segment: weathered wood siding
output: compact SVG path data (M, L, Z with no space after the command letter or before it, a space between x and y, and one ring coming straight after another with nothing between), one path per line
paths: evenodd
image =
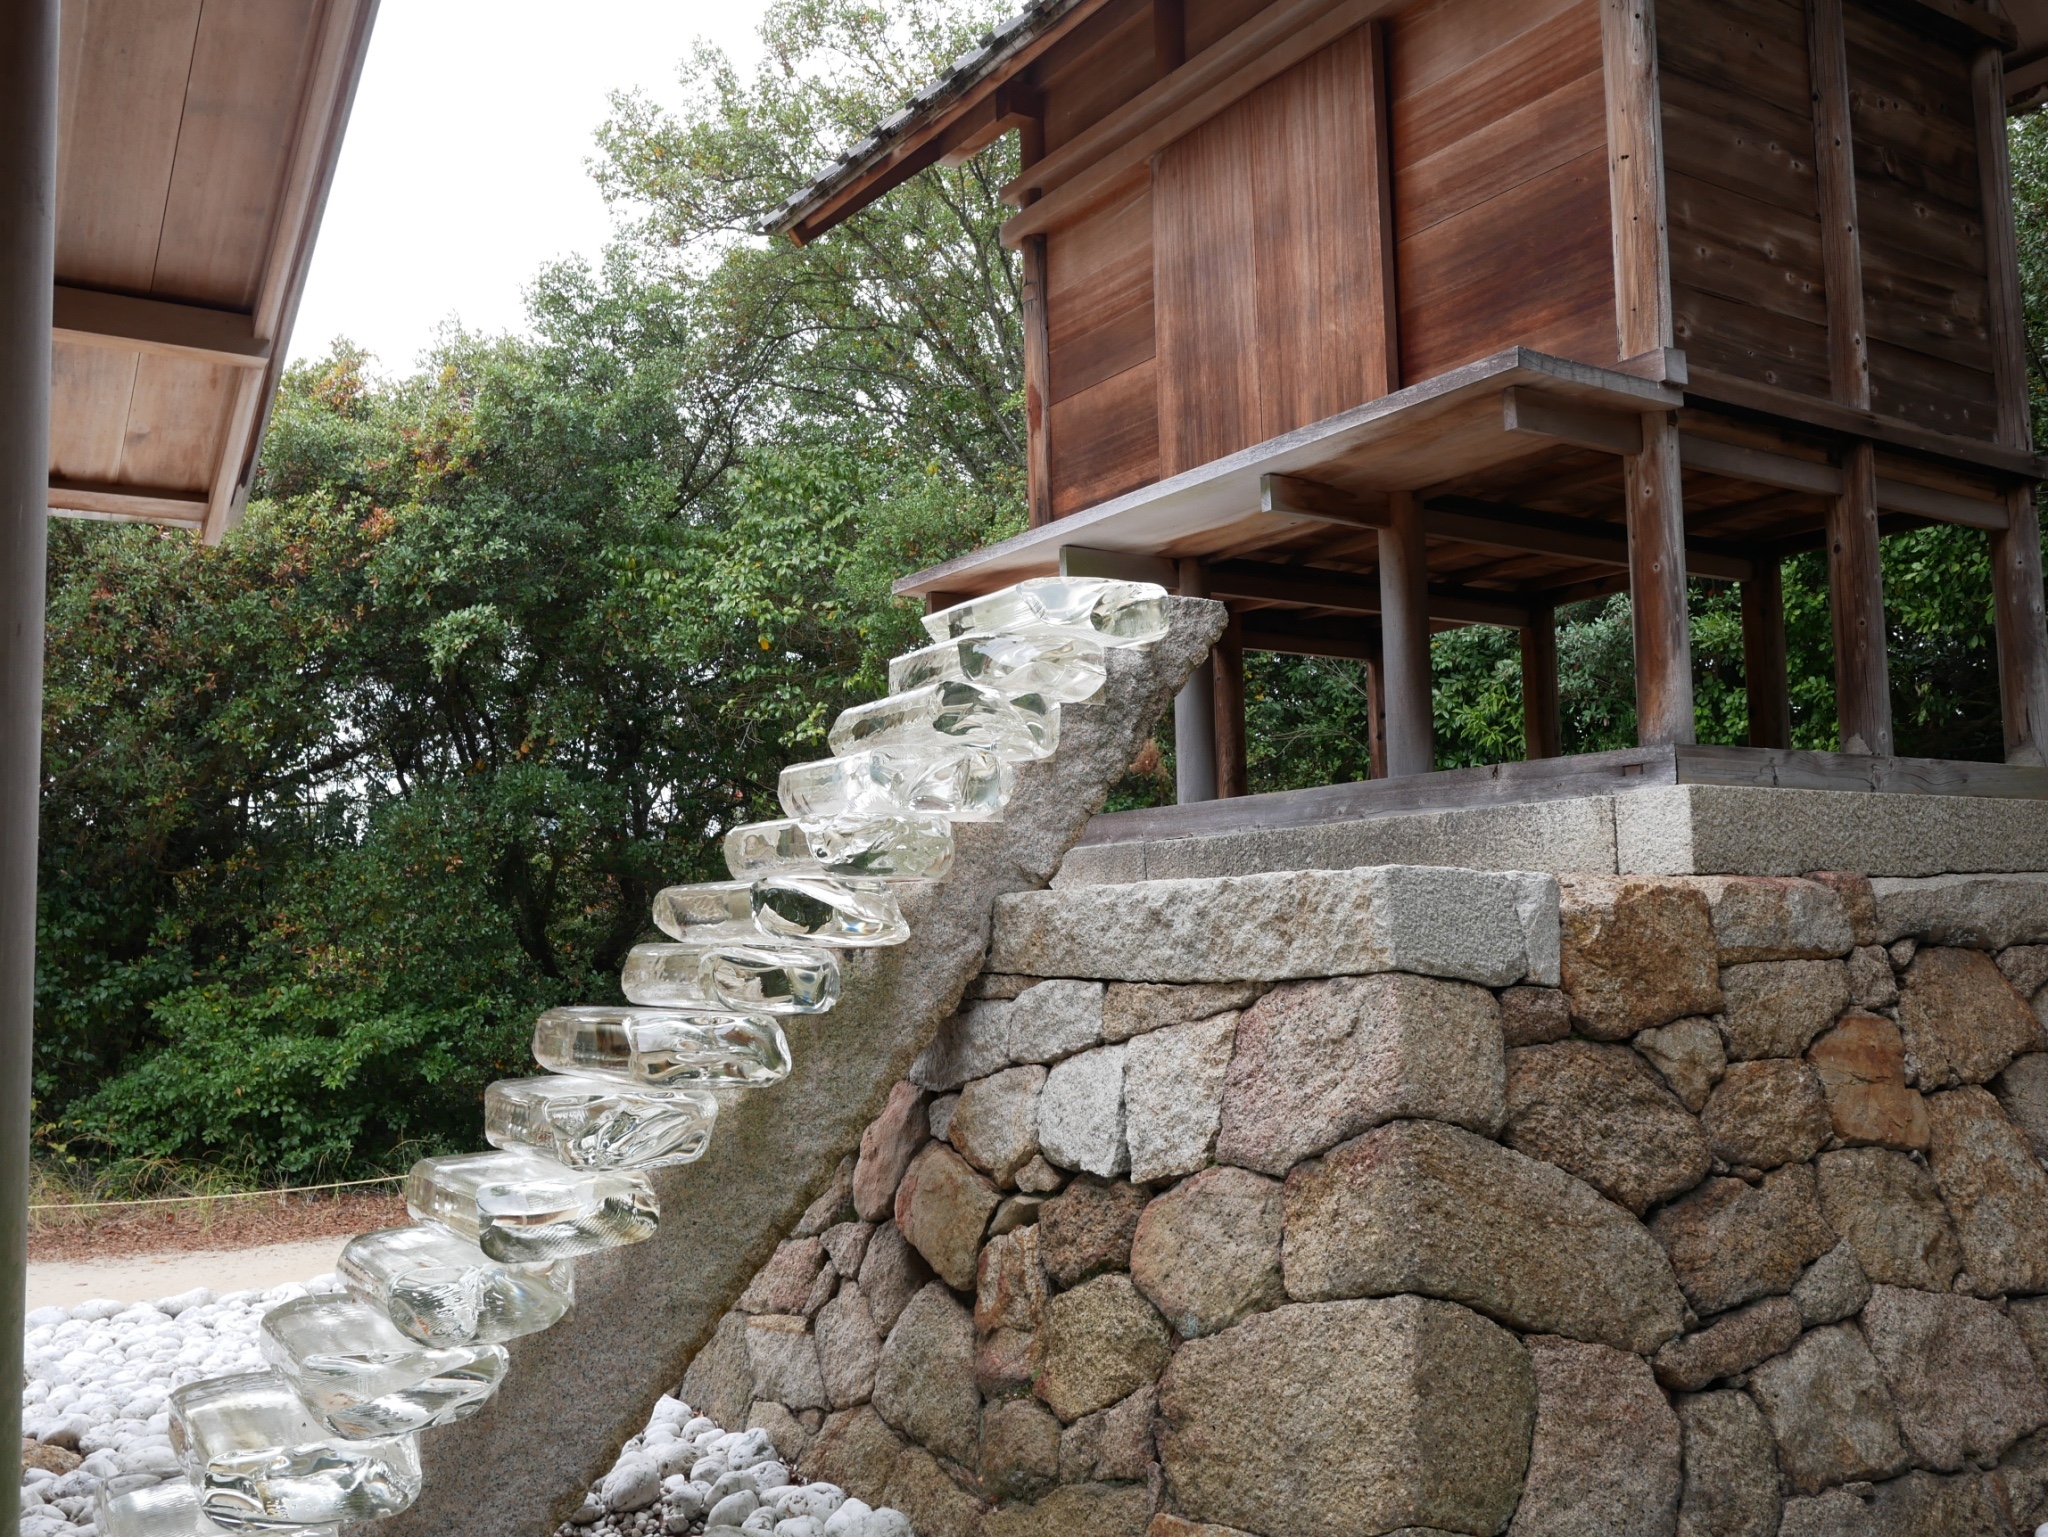
M1159 478L1159 408L1155 366L1152 191L1143 186L1086 218L1047 235L1049 380L1053 512L1056 516L1091 505Z
M1390 22L1387 41L1402 382L1414 383L1516 343L1599 364L1615 361L1616 327L1599 13L1595 0L1430 0Z
M1987 260L1969 65L1966 55L1863 5L1850 3L1845 15L1873 409L1927 427L1983 439L1995 436L1997 415L1988 324Z

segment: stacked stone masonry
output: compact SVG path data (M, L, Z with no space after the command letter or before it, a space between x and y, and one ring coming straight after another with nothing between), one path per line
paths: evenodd
M1068 888L999 899L988 968L839 1172L692 1365L682 1395L725 1424L762 1427L799 1474L905 1511L923 1537L2023 1537L2048 1513L2048 874L1920 879L1532 876L1433 868L1380 868Z

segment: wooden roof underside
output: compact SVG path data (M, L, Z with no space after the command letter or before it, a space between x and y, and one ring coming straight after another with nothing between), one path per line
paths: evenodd
M53 360L50 508L54 514L145 521L189 528L215 540L240 517L371 30L377 0L66 0L63 6Z

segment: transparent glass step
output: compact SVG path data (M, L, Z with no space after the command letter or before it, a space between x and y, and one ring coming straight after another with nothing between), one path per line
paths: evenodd
M198 1489L191 1480L181 1475L150 1486L111 1496L104 1485L94 1495L94 1525L98 1537L222 1537L230 1530L207 1519L202 1511ZM266 1527L267 1537L338 1537L338 1526Z
M791 1068L788 1041L774 1016L647 1007L585 1005L551 1009L537 1019L532 1052L539 1066L555 1072L594 1072L656 1085L700 1085L708 1087L766 1087L784 1079Z
M1155 584L1095 578L1038 577L924 617L922 623L935 641L982 633L1018 633L1053 627L1079 630L1111 646L1146 645L1163 638L1168 630L1164 588Z
M808 822L792 818L739 825L725 835L724 852L728 868L737 879L753 880L767 875L790 874L866 877L902 881L943 879L950 871L955 851L950 822L941 817L886 816L882 817L837 817Z
M1048 757L1058 748L1059 706L1034 693L1009 698L978 683L955 680L936 682L845 709L827 735L834 753L844 755L872 747L938 752L965 746L987 750L1008 761L1028 761Z
M681 942L639 944L630 951L622 972L622 988L630 1003L758 1013L803 1014L828 1012L841 994L839 963L828 949L802 944L770 945L764 938L757 944Z
M298 1298L270 1310L261 1320L258 1345L264 1361L297 1391L328 1429L352 1441L411 1434L469 1417L496 1391L510 1360L502 1344L430 1347L403 1334L382 1311L354 1297L323 1295Z
M750 882L716 882L666 888L656 896L653 915L658 926L680 942L804 941L830 947L867 947L899 944L910 934L889 882L875 877L822 876L765 876ZM716 910L733 911L744 897L749 915L745 929L730 917L698 923Z
M779 803L788 816L814 822L847 815L938 815L953 821L1000 821L1014 785L1014 766L992 753L976 749L921 751L879 749L789 766L782 770L778 786Z
M410 1436L355 1440L336 1436L320 1424L292 1386L272 1370L200 1380L175 1390L169 1397L170 1440L198 1488L203 1514L226 1527L289 1528L381 1519L406 1509L419 1494L421 1471L416 1440Z
M485 1140L501 1150L534 1150L570 1168L585 1170L643 1169L684 1164L700 1158L708 1146L718 1112L716 1096L703 1089L662 1089L596 1076L555 1074L494 1082L485 1095Z
M1045 630L1013 634L976 634L942 641L892 659L889 672L889 693L897 694L940 681L968 681L990 688L1007 697L1032 694L1055 704L1078 703L1096 696L1106 681L1106 650L1101 640L1075 631Z
M508 1265L492 1260L473 1243L435 1224L425 1224L358 1235L345 1246L337 1268L349 1291L360 1300L383 1309L394 1325L409 1337L431 1346L499 1343L549 1328L568 1312L574 1300L573 1260Z
M403 1188L408 1211L416 1220L437 1222L475 1243L491 1258L507 1263L559 1259L640 1242L653 1234L659 1215L659 1202L645 1176L633 1171L579 1171L523 1150L425 1158L410 1169Z

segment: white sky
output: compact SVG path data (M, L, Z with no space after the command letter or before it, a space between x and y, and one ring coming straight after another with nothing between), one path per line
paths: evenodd
M755 31L765 0L383 0L291 342L292 357L318 356L343 334L374 352L385 372L409 371L445 319L487 332L524 329L521 291L545 262L574 252L596 257L610 232L608 213L586 169L609 90L639 87L666 104L677 100L676 67L697 37L707 37L744 65L759 56Z

